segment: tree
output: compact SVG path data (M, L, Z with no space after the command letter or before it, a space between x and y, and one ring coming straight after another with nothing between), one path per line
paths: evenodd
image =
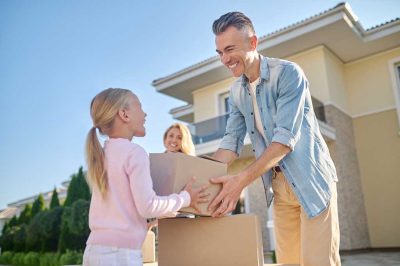
M86 200L80 199L74 203L71 210L71 214L69 223L72 234L73 233L77 235L82 235L86 237L84 238L88 237L89 233L89 229L88 218L90 203Z
M66 199L64 203L64 206L69 207L76 201L80 199L89 200L90 200L90 191L85 179L85 175L81 166L78 171L78 173L72 175L70 183L68 187L67 195Z
M44 236L43 235L43 231L44 231L42 226L46 215L46 211L39 211L32 219L27 229L26 245L26 249L29 251L41 251L43 243Z
M39 195L35 200L33 203L32 208L31 216L33 219L36 215L37 214L45 209L44 199L42 195L43 194L39 194Z
M18 224L21 225L23 224L28 225L32 217L32 206L30 204L26 204L24 209L21 213L18 219Z
M49 208L52 209L56 208L56 207L60 206L60 202L58 196L58 194L56 188L54 188L52 195L52 196Z
M13 216L9 222L7 223L7 227L11 228L12 227L18 225L18 221L17 216Z
M13 233L12 231L13 239L12 237L13 243L13 251L18 252L23 252L25 251L26 237L26 231L27 225L25 224L21 224L23 225L18 225L13 227L12 229Z
M64 253L67 249L72 250L83 251L85 247L85 244L89 234L88 217L89 207L90 203L87 201L82 199L78 199L71 207L64 207L64 212L62 220L61 233L59 243L59 252Z
M59 206L46 211L42 221L40 233L42 237L42 247L41 252L56 252L58 249L58 245L61 229L63 208Z

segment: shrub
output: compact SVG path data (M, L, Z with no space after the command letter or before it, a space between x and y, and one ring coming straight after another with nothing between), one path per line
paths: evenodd
M27 252L29 253L25 254L23 262L24 262L24 265L29 266L38 266L39 264L39 262L40 254L36 252Z
M71 265L82 264L82 260L83 254L80 252L75 251L71 251L67 250L66 253L62 254L59 261L60 265Z
M14 253L14 256L13 256L11 264L17 266L25 265L24 264L24 253Z
M60 265L59 263L59 259L60 257L58 253L45 253L41 255L39 261L39 266L56 266Z
M12 259L14 255L14 253L10 251L7 251L3 252L0 256L0 264L12 264Z

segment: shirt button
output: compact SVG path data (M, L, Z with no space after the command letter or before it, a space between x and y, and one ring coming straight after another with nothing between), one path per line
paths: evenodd
M251 131L251 134L254 134L254 131Z
M255 152L255 149L253 149L253 152Z
M251 115L253 115L253 112L251 112Z

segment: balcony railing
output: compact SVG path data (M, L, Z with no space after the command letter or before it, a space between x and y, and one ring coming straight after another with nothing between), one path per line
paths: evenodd
M201 122L190 124L190 130L192 134L193 141L195 145L215 140L220 139L224 136L227 120L229 115L225 114L220 116L207 120ZM314 109L317 119L321 121L326 122L325 115L324 105L319 101L312 97L312 101Z

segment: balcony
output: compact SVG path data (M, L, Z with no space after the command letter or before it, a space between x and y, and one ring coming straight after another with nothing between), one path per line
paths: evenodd
M191 124L190 127L194 144L197 145L216 140L221 139L224 135L227 121L228 117L228 113L220 116L200 122ZM334 138L334 133L325 131L334 131L334 129L330 128L326 123L325 113L324 106L321 102L316 99L312 97L312 101L314 109L315 114L320 123L322 133L326 138L330 139Z

